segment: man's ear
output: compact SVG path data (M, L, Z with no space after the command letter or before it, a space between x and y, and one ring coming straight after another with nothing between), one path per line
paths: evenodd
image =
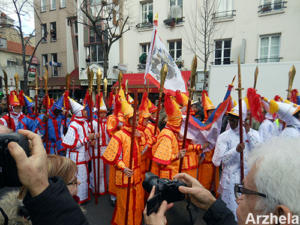
M286 223L280 225L292 225L288 222L290 221L291 223L292 219L292 213L291 211L287 206L283 205L277 205L274 214L278 216L278 217L283 216L286 218Z

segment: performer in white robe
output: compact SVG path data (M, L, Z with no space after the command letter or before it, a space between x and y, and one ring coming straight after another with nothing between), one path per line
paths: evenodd
M234 107L232 111L228 113L228 120L231 128L220 135L217 140L214 155L212 160L215 166L220 166L222 163L222 174L218 191L221 195L222 200L226 203L227 207L231 210L236 218L236 212L237 206L236 199L234 193L234 185L241 182L240 179L240 154L237 149L240 147L244 154L244 175L246 176L248 172L246 161L247 161L249 152L260 142L260 138L258 132L248 126L248 133L243 127L244 147L240 145L239 124L239 120L238 107ZM245 112L243 118L246 118L247 113Z
M93 129L95 133L99 137L100 148L98 148L98 137L96 139L96 144L94 150L94 156L92 153L92 148L90 148L91 153L90 155L95 158L92 158L92 170L90 174L90 187L94 194L95 194L95 187L94 183L95 183L94 177L96 177L96 182L97 186L96 191L97 191L96 195L103 195L107 193L108 193L108 184L109 170L109 166L103 162L102 157L110 140L109 136L107 132L107 118L106 120L107 109L105 104L103 98L101 98L99 116L100 114L99 125L99 134L98 131L98 119L94 119L93 122ZM98 168L98 161L99 163L100 168ZM98 170L100 175L99 177L98 175ZM95 168L94 165L94 161L95 163Z
M261 124L258 131L260 136L261 141L264 142L268 141L269 140L274 137L279 135L279 130L278 126L274 122L273 117L270 113L266 113L265 115L265 119Z
M270 109L271 113L277 113L279 119L280 119L286 123L286 126L280 134L281 137L285 137L298 138L300 137L300 106L287 101L288 102L277 102L271 99L270 104Z
M77 173L77 179L80 183L78 185L78 190L79 204L83 203L90 200L89 189L88 163L90 159L89 150L88 152L89 146L89 140L92 139L92 134L89 134L89 127L87 121L87 113L83 106L78 103L73 99L69 98L72 112L73 113L73 117L67 132L63 139L63 145L66 150L66 156L72 160L76 163L78 172Z

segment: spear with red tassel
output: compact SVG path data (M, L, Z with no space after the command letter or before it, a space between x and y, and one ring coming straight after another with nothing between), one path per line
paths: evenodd
M187 134L189 118L190 115L191 103L193 96L195 85L195 81L197 70L197 56L194 56L193 62L192 63L190 79L189 99L188 101L187 112L186 116L184 133L182 147L184 149L186 144ZM180 172L181 172L183 163L183 156L180 160L179 171Z
M97 197L99 192L98 187L100 187L100 158L101 154L100 137L100 116L100 111L101 93L101 85L102 73L101 69L98 69L97 74L97 100L96 98L97 104L97 123L98 121L97 130L98 136L97 141L97 145L98 149L97 154L97 185L95 185L95 193L97 191ZM101 135L106 135L103 133L101 133ZM96 190L96 186L97 188Z
M49 106L48 101L49 103L48 88L48 71L46 67L43 69L45 70L43 78L44 78L44 82L45 96L45 102L46 106L45 104L46 111L45 115L47 119L45 128L45 137L46 147L46 151L49 155L48 142L48 114Z
M137 90L134 90L134 107L133 120L131 138L131 145L129 159L129 169L132 170L133 170L133 159L132 161L133 154L135 137L136 125L137 111L138 99ZM130 210L129 207L130 196L131 182L131 177L129 177L128 180L127 194L126 205L126 206L125 225L128 225L128 219Z
M2 72L3 70L4 78L5 89L6 95L6 99L8 114L9 119L8 124L8 126L10 129L12 124L11 123L10 108L9 98L8 83L8 79L6 71L3 68Z

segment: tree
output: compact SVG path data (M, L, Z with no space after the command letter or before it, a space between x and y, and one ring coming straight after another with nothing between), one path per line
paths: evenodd
M200 1L196 1L196 5L195 10L191 15L192 15L188 20L189 27L190 32L185 32L189 34L189 37L187 37L188 43L188 47L197 57L204 65L204 77L203 90L207 89L208 79L208 65L211 54L214 50L214 35L216 32L216 25L214 19L215 11L217 3L217 0L202 0Z
M107 1L105 0L100 1L98 0L83 0L80 5L80 9L83 14L83 18L79 19L77 23L81 23L87 27L94 32L98 40L98 43L103 51L103 59L104 57L103 69L104 77L107 77L107 73L109 65L109 55L112 45L122 37L122 35L130 29L127 24L129 17L123 15L123 7L124 1L114 0Z
M45 37L43 37L39 40L37 42L34 48L34 50L28 62L26 60L26 49L30 44L31 39L34 37L35 32L34 30L30 33L28 37L25 38L25 35L23 25L22 16L29 13L32 9L33 8L35 13L36 13L36 9L33 4L31 0L12 0L14 11L17 17L17 21L15 27L18 31L18 35L19 35L22 47L22 63L23 67L24 83L23 90L25 94L29 94L28 85L28 75L30 67L32 64L32 60L38 47L41 42Z

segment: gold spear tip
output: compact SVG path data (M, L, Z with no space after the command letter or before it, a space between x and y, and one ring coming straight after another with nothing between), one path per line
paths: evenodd
M255 76L257 76L259 72L258 66L256 66L255 72Z
M233 85L235 81L236 77L236 76L235 74L232 80L231 85Z
M102 76L102 72L100 68L98 68L97 73L97 78L98 76L101 80Z
M294 76L296 72L295 66L293 65L290 69L290 71L288 72L292 73L290 74Z

